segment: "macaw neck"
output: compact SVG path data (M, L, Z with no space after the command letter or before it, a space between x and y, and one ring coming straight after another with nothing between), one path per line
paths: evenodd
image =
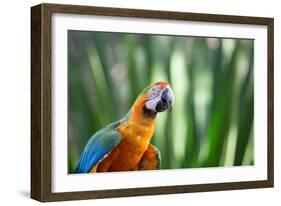
M138 98L131 109L131 113L128 119L129 123L130 122L144 126L154 126L157 113L146 109L145 104L143 98Z

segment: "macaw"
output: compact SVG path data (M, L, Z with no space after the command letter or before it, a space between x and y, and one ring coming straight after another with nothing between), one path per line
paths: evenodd
M174 95L172 90L167 82L162 81L151 84L147 87L139 94L132 107L125 117L102 128L91 137L87 143L80 157L80 159L73 173L90 173L101 172L122 171L145 170L154 170L160 168L160 153L158 148L149 143L153 135L156 116L158 112L162 112L172 109L174 102Z

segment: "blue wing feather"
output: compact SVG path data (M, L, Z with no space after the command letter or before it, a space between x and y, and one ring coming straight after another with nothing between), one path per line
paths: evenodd
M87 173L107 154L113 150L119 143L121 139L121 135L120 134L116 129L117 127L120 123L120 121L111 124L105 127L104 127L95 133L89 140L81 155L80 159L74 171L74 173Z

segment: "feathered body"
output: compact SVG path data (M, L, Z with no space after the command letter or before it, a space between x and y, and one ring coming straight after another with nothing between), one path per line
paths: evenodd
M151 139L153 135L157 112L161 112L172 107L174 96L167 82L159 82L149 86L139 95L128 114L124 118L101 129L91 137L83 151L78 164L75 170L76 173L99 172L124 171L154 169L159 169L160 161L160 152L156 147L150 144Z

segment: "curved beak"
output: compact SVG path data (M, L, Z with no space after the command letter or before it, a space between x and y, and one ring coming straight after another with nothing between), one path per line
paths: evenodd
M166 110L167 110L171 111L174 104L174 95L172 89L169 87L168 87L162 92L161 99L157 104L156 107L156 111L158 112L162 112Z

